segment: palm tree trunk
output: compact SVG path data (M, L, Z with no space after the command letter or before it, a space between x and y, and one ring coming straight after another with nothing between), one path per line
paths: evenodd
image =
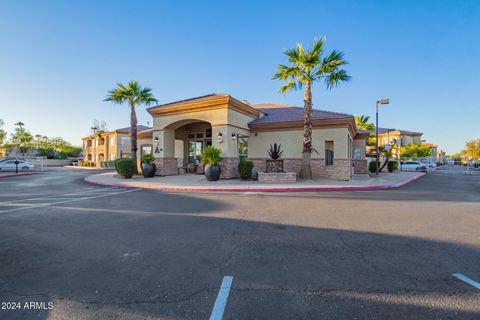
M135 166L135 173L138 173L137 156L137 119L135 109L135 105L132 104L130 105L131 109L131 157L134 162Z
M311 83L307 82L305 85L304 102L304 130L303 153L303 158L302 165L300 173L300 178L305 179L312 179L311 161L312 143L312 104L311 87Z

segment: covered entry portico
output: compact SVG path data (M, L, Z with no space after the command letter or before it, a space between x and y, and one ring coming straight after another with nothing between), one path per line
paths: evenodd
M246 141L250 133L248 123L262 115L260 111L245 103L223 94L214 94L200 97L157 106L147 109L153 118L153 145L155 160L157 167L157 175L175 175L186 171L189 163L199 163L201 151L205 146L211 145L222 150L222 178L233 178L238 177L237 167L239 162L239 140Z

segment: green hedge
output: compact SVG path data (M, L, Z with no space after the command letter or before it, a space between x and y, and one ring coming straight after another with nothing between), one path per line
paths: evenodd
M95 167L95 163L91 161L79 161L78 164L79 166L84 167Z
M399 165L397 161L389 161L387 165L388 172L392 172L398 170Z
M368 167L370 172L373 173L377 172L376 171L376 161L374 160L370 162Z
M103 161L102 163L102 167L107 168L113 168L114 166L114 161L112 160L106 160L108 161Z
M240 177L243 180L250 179L252 174L252 171L254 166L252 161L247 161L243 160L245 161L240 161L238 165L238 169Z
M135 163L132 159L128 158L121 158L123 159L119 159L115 160L115 168L118 174L128 179L132 177L135 172Z

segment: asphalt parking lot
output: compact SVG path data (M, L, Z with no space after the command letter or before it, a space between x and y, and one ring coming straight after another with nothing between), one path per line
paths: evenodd
M171 193L146 190L96 186L83 182L83 177L94 172L59 169L32 176L0 179L0 319L209 319L212 315L226 319L480 319L480 289L474 286L480 282L480 178L475 176L454 176L432 173L402 188L382 191L263 194L217 194ZM18 301L21 307L13 310L12 305ZM466 278L462 280L451 274L460 274Z

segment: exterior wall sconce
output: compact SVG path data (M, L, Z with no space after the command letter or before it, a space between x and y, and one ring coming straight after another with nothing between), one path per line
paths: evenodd
M223 136L221 132L219 132L217 139L218 143L223 143Z
M155 144L158 144L159 140L157 136L155 136L154 141Z
M236 133L232 133L232 140L234 140L235 141L237 137Z

